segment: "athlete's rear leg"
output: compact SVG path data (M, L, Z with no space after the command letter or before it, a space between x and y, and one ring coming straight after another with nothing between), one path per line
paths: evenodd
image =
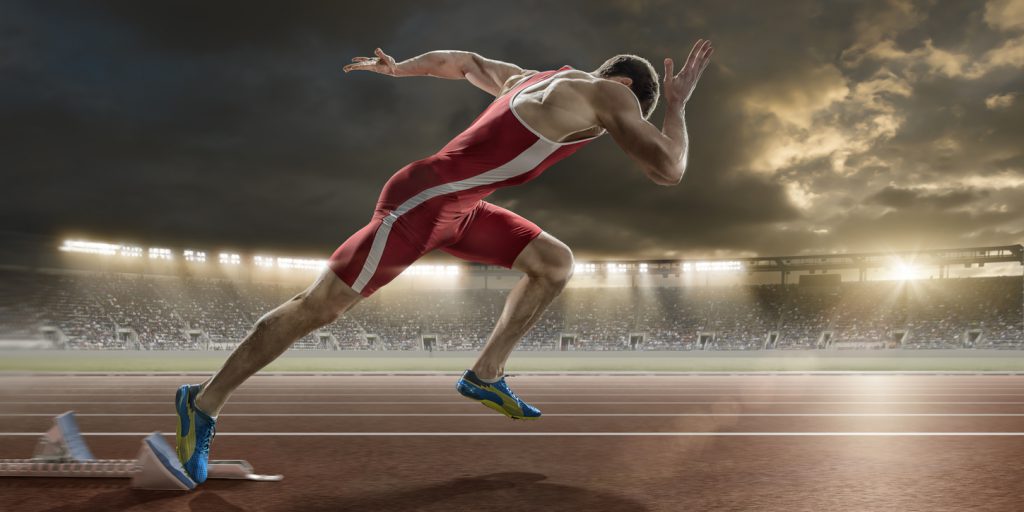
M573 252L563 243L545 231L528 244L518 256L512 267L525 274L510 292L502 313L481 354L472 369L476 376L488 380L500 377L504 372L504 366L516 344L539 319L543 312L564 288L571 277L574 269Z
M219 371L203 385L182 385L177 391L175 401L178 423L176 429L176 449L178 457L188 475L199 484L206 480L210 446L216 431L216 417L231 393L248 378L278 357L297 340L315 329L333 321L343 312L352 307L361 297L328 268L309 288L259 319L253 329L233 352Z
M358 302L363 297L343 281L331 269L326 269L310 287L259 319L252 330L228 358L220 370L205 384L195 400L197 407L213 417L218 414L232 392L251 376L277 358L296 341L316 329L332 322Z

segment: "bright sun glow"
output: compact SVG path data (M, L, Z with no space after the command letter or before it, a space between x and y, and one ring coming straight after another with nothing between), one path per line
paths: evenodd
M891 272L892 279L903 280L908 280L920 278L920 269L916 266L904 263L898 263L893 268Z

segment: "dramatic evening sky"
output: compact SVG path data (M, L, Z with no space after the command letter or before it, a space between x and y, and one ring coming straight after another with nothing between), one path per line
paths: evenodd
M665 188L648 183L609 137L594 143L525 186L498 192L491 199L532 219L585 257L665 258L903 249L1024 242L1024 0L954 1L758 1L598 0L515 2L471 1L321 2L7 1L0 4L0 193L1 230L54 235L77 233L104 240L272 250L323 257L368 220L380 187L395 170L440 148L490 102L489 96L464 82L341 73L342 64L379 46L401 59L434 49L464 49L538 70L567 65L590 70L615 53L637 53L659 64L666 55L682 61L696 38L711 38L717 50L687 111L691 148L690 166L680 186ZM651 119L660 126L661 107Z

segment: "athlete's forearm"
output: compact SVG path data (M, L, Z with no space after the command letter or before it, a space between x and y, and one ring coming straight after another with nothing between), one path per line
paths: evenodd
M397 76L401 77L414 76L429 76L448 79L466 79L467 63L472 62L473 54L469 52L444 50L430 52L396 63Z
M663 123L662 134L671 141L667 149L675 165L668 171L678 171L671 173L676 182L680 180L686 168L688 156L688 135L685 120L685 103L677 104L671 101L667 106Z

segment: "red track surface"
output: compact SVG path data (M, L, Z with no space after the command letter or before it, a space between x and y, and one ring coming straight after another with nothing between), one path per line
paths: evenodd
M211 481L189 494L130 490L126 480L0 478L0 510L345 510L514 511L865 510L1020 510L1024 497L1024 376L782 376L521 376L510 380L514 389L545 412L545 418L535 422L513 422L454 393L452 377L337 377L261 376L250 381L224 410L212 454L217 459L247 458L260 473L284 473L283 483ZM134 458L143 432L174 430L173 395L177 383L195 380L176 376L100 377L7 377L0 377L0 458L29 457L36 438L12 433L41 433L51 425L51 416L73 408L94 454L104 458ZM494 436L465 435L482 432L518 434ZM983 434L921 436L908 433Z

